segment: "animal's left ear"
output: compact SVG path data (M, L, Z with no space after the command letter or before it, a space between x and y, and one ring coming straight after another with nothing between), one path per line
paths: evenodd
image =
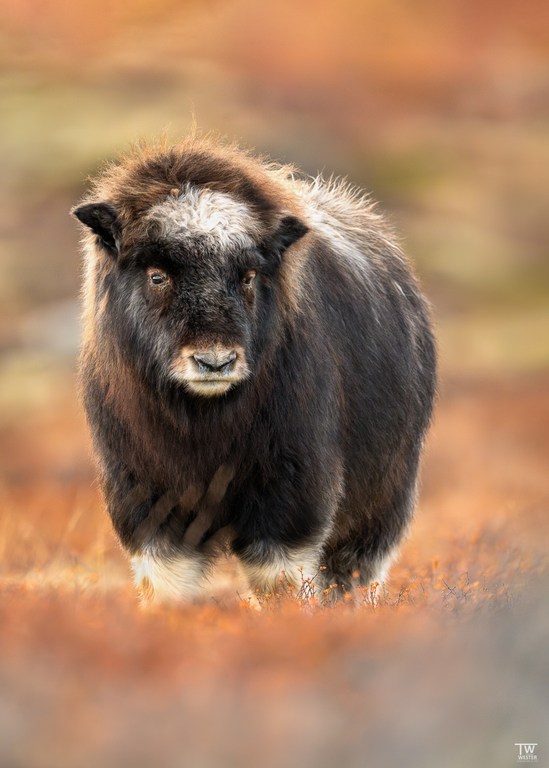
M282 218L278 228L274 234L273 238L275 247L281 255L290 246L305 235L310 229L299 219L292 215L287 215Z
M113 255L117 255L117 240L119 233L118 215L114 206L108 202L84 204L72 209L71 213L82 223L91 229L100 239L102 245Z

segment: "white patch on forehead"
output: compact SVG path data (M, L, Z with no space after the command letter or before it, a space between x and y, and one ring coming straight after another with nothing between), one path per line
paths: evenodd
M186 184L179 196L175 197L170 195L167 199L151 208L147 218L158 223L161 229L161 236L171 238L200 236L208 240L211 244L222 248L241 247L250 247L255 243L258 233L258 223L247 204L225 193Z

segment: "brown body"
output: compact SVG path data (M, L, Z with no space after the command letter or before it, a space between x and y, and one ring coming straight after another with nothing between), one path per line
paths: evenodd
M267 164L238 150L192 139L176 147L154 148L122 160L99 178L87 199L73 212L86 226L85 328L81 367L84 401L101 467L102 484L114 527L133 559L136 578L161 597L186 598L199 593L206 570L223 546L241 558L253 587L272 590L283 569L289 582L311 579L320 591L337 582L337 595L352 587L354 573L360 584L380 578L409 521L413 508L421 444L431 413L435 384L435 355L428 314L413 274L382 220L365 197L345 185L298 178L291 169Z

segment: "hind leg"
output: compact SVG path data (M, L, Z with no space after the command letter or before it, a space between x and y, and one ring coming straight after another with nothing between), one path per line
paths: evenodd
M370 509L367 518L360 523L356 524L341 538L332 537L326 544L321 559L324 602L334 602L343 599L357 587L370 587L375 581L378 585L375 592L379 593L380 589L386 583L390 567L397 555L399 547L412 515L415 499L415 481L411 488L394 494L391 505L384 505L375 510Z
M398 542L383 552L379 552L375 555L365 553L359 543L359 537L354 537L342 543L337 549L327 551L322 560L326 567L322 571L322 581L321 588L323 596L323 602L328 603L336 602L351 594L355 588L360 587L370 588L374 584L378 585L375 590L376 595L387 581L388 572L392 563L398 554Z

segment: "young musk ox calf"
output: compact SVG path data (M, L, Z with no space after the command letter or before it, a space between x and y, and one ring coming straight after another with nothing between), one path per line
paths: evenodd
M427 307L407 261L367 197L345 183L306 178L233 148L194 138L174 147L144 149L108 168L73 213L85 227L85 325L80 374L84 403L100 465L101 485L116 532L131 557L136 580L143 591L160 599L189 599L201 594L209 567L221 550L237 555L254 590L272 592L281 576L299 589L304 581L322 596L341 596L355 585L383 579L413 512L419 459L435 392L435 354Z

